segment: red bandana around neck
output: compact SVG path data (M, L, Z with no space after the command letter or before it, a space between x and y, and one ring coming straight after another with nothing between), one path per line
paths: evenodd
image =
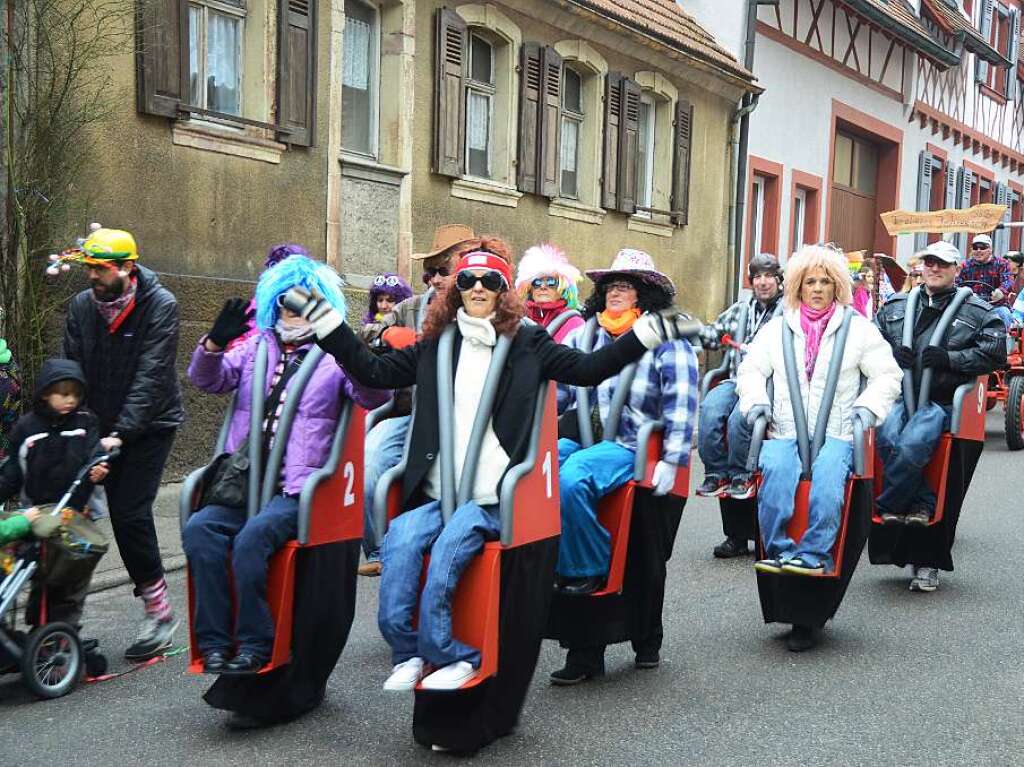
M527 315L530 319L546 327L557 317L563 312L567 304L566 300L561 299L549 302L536 302L532 300L526 300Z

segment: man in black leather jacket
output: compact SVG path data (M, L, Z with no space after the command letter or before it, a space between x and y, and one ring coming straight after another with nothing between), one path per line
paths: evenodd
M126 649L126 659L138 661L153 657L171 646L175 622L168 598L152 509L177 427L185 420L175 365L179 327L178 309L174 295L161 285L155 273L137 264L138 254L134 239L127 231L99 228L84 242L81 254L73 259L87 267L91 288L78 293L69 303L63 341L63 356L80 363L87 379L88 405L98 416L105 444L123 443L120 457L113 462L105 484L114 535L127 570L145 606L145 617L136 640Z
M877 443L884 465L883 490L877 501L879 514L885 524L929 525L937 499L924 480L923 470L930 459L942 432L950 427L953 395L957 387L1006 364L1005 325L989 304L973 294L959 307L941 345L929 346L930 338L942 314L956 293L954 282L960 264L960 251L950 243L940 241L929 245L922 255L924 283L915 311L912 347L903 346L902 341L907 308L907 294L898 294L889 300L876 315L876 322L893 349L894 357L903 369L912 373L914 392L919 396L923 369L932 368L930 404L920 408L908 419L901 398L878 430ZM911 590L932 591L937 585L937 571L933 568L916 568Z

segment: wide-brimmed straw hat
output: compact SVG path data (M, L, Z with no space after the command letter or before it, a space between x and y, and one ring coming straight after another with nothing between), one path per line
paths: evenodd
M670 295L676 295L676 289L671 279L666 275L655 268L652 257L644 251L633 249L623 249L618 252L609 269L589 270L585 272L586 277L596 283L611 275L619 274L633 276L665 291Z
M471 227L457 224L439 226L435 231L430 252L412 254L409 259L416 260L426 260L440 255L455 246L477 238Z

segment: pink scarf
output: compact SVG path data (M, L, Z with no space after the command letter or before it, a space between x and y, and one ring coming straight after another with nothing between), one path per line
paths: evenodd
M808 381L811 380L825 330L837 307L834 301L828 308L820 310L816 310L804 304L800 305L800 324L806 340L805 347L805 369Z

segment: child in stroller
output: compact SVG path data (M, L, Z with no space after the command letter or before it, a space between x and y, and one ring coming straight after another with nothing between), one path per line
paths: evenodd
M93 570L108 546L105 539L92 522L86 504L96 484L106 477L110 455L99 450L116 450L116 443L100 445L97 418L80 406L85 394L84 375L76 362L65 360L47 360L39 373L32 411L21 417L11 433L11 453L0 469L0 503L18 495L29 508L0 521L0 545L16 540L15 547L0 558L0 671L21 670L30 689L42 697L55 697L68 693L77 682L84 664L91 673L102 673L107 663L92 641L81 642L78 635L83 607ZM28 634L15 630L15 600L25 584L32 581L24 620L33 630Z

